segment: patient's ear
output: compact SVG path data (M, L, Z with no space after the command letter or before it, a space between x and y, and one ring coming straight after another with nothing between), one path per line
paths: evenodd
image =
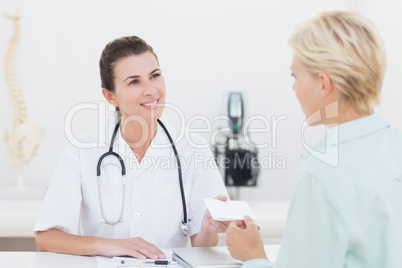
M319 74L319 78L321 82L322 85L321 90L321 97L324 99L332 93L334 89L332 81L328 74L323 72L320 72Z
M118 104L115 99L114 94L114 93L110 91L105 88L102 88L102 93L107 101L112 105L115 107L118 107Z

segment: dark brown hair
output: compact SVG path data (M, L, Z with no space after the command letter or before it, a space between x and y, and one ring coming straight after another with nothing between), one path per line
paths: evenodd
M158 59L151 46L150 46L142 39L136 36L127 36L125 37L118 38L108 43L103 50L101 56L99 64L100 70L101 86L109 91L114 92L115 88L114 80L115 76L114 71L114 67L118 61L127 57L134 55L138 55L142 54L146 52L151 52L155 57L158 62Z

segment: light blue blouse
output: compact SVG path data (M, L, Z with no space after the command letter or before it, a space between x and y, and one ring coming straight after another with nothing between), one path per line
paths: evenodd
M275 264L266 260L252 260L244 263L243 268L276 267L274 268L291 267L321 268L350 267L378 268L383 267L402 267L402 133L389 127L388 123L375 113L363 118L344 123L330 129L326 138L315 148L320 152L326 150L325 157L315 157L310 154L303 156L302 170L292 200L281 248Z

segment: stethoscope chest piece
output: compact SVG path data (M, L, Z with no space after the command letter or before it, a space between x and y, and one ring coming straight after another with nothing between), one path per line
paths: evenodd
M186 223L182 221L181 224L181 229L184 236L187 237L188 233L188 227L187 223Z

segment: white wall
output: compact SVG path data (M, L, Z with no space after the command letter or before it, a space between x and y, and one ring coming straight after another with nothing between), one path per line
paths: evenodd
M299 156L304 150L301 141L301 130L303 116L293 92L289 68L292 55L287 40L294 26L319 10L330 9L358 9L370 17L382 33L389 60L382 105L378 110L395 126L401 128L402 96L399 80L402 69L402 34L400 30L402 5L397 0L349 1L345 0L329 1L310 0L262 1L237 1L231 0L209 1L133 1L29 1L1 0L0 9L13 13L20 4L23 13L16 71L21 83L28 108L29 120L40 123L46 129L46 137L37 155L24 170L27 185L46 188L62 149L67 143L64 132L64 118L73 106L83 102L96 103L104 98L101 94L98 64L100 53L107 42L124 35L138 35L152 45L159 58L167 86L167 101L179 106L188 119L197 115L204 115L210 119L222 113L223 91L233 88L243 89L247 98L246 108L247 115L261 115L271 121L271 117L285 115L287 119L280 122L277 129L278 140L276 148L272 148L273 133L260 134L253 136L257 143L269 142L270 147L260 152L261 157L273 152L286 160L286 168L281 170L270 168L262 169L258 188L241 189L241 199L288 200L292 194L300 161ZM17 170L8 165L6 145L0 141L0 186L4 189L16 184ZM73 120L73 130L76 135L98 127L97 111L86 110L77 114ZM12 128L11 105L0 75L0 133ZM0 63L4 58L4 53L11 33L12 23L0 17ZM311 130L308 140L313 144L323 132L323 127ZM175 122L178 116L166 111L165 120ZM204 138L209 138L208 133L203 133ZM200 122L193 126L203 127Z

